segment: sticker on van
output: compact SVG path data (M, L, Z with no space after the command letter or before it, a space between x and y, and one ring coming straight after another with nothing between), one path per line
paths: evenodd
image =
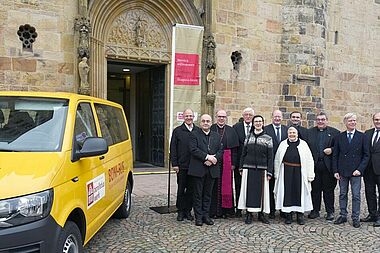
M103 173L90 181L86 183L87 189L87 209L91 208L92 206L105 196L105 174Z

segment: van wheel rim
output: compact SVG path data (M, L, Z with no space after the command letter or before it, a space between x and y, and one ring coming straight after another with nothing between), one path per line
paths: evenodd
M130 193L128 188L127 186L125 193L125 206L127 211L129 211L131 203L129 202L131 202Z
M64 244L63 251L63 253L78 253L79 251L78 243L76 239L73 235L69 235L66 240Z

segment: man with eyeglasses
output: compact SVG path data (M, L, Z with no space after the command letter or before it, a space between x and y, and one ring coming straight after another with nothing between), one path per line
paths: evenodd
M309 129L308 135L309 139L309 146L313 156L315 177L312 183L312 189L311 193L312 197L313 209L307 217L311 219L314 219L320 216L321 201L322 193L326 211L326 220L330 221L334 220L334 192L337 182L332 170L332 156L334 143L334 139L339 133L338 129L328 126L328 119L326 113L320 112L316 117L316 126Z
M233 195L233 172L238 159L237 154L237 150L239 146L239 142L238 137L233 127L227 125L227 114L225 110L220 110L216 112L217 122L211 126L211 130L219 134L220 139L223 149L223 154L221 162L219 164L220 178L217 179L213 189L213 194L210 211L211 217L220 218L226 218L229 216L235 216L235 211Z
M186 109L183 113L184 123L174 129L171 140L170 145L170 158L172 165L173 170L177 173L177 195L176 206L178 211L177 220L182 222L184 219L193 220L193 216L191 215L192 203L192 196L190 184L188 175L188 171L190 160L190 149L189 147L190 133L199 128L193 124L194 114L191 109Z
M340 192L339 197L340 214L333 224L341 224L347 222L348 189L351 184L352 202L352 224L354 228L360 228L361 183L361 179L369 161L369 144L367 138L364 133L361 132L356 129L356 123L357 116L353 113L347 113L344 117L343 121L347 130L339 134L335 139L333 154L333 169L335 178L339 181Z
M374 128L367 130L365 133L369 141L370 149L370 160L368 164L367 168L364 173L365 193L369 215L360 221L367 222L374 222L374 227L380 227L380 199L376 193L376 186L378 191L380 194L380 112L378 112L373 115L372 119L373 119Z
M247 136L248 136L252 126L252 120L254 115L254 111L252 108L248 107L243 110L242 117L244 119L240 122L236 123L233 127L235 130L238 136L239 141L239 145L237 153L237 158L235 164L234 172L235 192L235 200L237 204L239 199L240 194L241 182L241 177L239 169L240 165L240 159L244 145L244 142ZM237 217L241 217L241 211L240 209L236 209L236 215Z
M288 130L287 126L281 124L283 117L283 113L279 110L274 110L272 114L272 123L264 127L264 131L272 138L273 144L273 161L275 156L275 155L280 144L283 140L287 139L288 135L287 134L287 130ZM275 210L276 212L275 205L274 192L275 178L273 175L269 182L270 198L270 211L269 218L274 220L275 216ZM274 171L273 174L274 176Z
M213 225L214 221L210 217L210 210L212 191L213 186L216 178L220 176L218 165L220 162L223 150L222 150L219 136L216 132L210 131L212 120L210 115L206 114L201 116L200 123L200 128L191 133L189 145L191 154L188 175L190 175L193 189L193 205L195 217L195 226L202 226L204 223L208 225Z

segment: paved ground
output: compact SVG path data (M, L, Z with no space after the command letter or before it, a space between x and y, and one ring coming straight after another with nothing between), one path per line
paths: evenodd
M135 187L133 195L133 207L131 215L127 220L121 220L111 219L88 244L85 248L85 252L229 252L380 252L380 228L375 228L369 224L363 223L359 229L352 228L351 222L341 225L336 225L326 222L323 217L312 220L306 219L306 224L302 226L296 224L286 225L278 217L269 225L262 224L255 219L252 225L244 225L243 218L221 219L215 220L215 225L198 227L189 221L177 222L175 213L167 214L160 214L153 211L148 207L167 205L167 196L168 174L157 174L153 175L135 175ZM174 205L176 185L174 174L171 178L171 204ZM366 203L362 194L362 213L366 214Z

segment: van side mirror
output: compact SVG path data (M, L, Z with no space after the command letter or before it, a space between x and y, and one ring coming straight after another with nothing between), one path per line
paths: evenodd
M74 162L80 160L81 158L88 157L97 156L108 153L108 146L105 139L98 137L88 137L84 142L82 147L79 151L78 149L74 148L72 157L71 161Z

